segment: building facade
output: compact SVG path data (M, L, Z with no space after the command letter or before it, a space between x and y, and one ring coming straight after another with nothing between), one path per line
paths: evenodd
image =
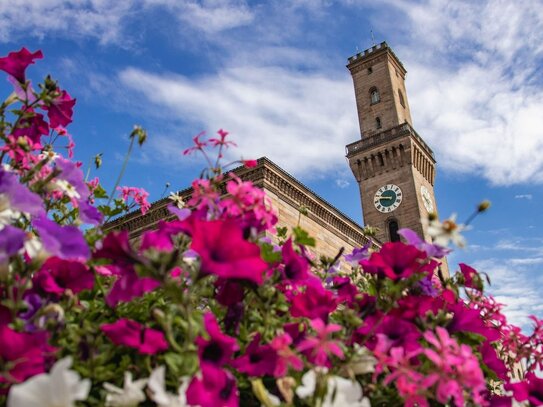
M399 240L398 228L410 228L429 241L428 235L422 219L437 210L434 195L435 161L433 152L413 128L405 84L405 68L387 44L384 42L350 58L347 66L353 79L361 136L360 140L345 146L350 167L359 185L363 216L366 225L377 228L377 235L371 240L377 247L384 242ZM333 259L342 248L347 253L370 242L362 227L316 194L267 158L260 158L256 168L241 167L233 171L242 179L251 181L266 192L279 217L278 226L294 227L301 226L318 242L313 252L316 257L325 256ZM169 200L165 198L154 203L146 216L134 211L107 224L108 229L128 229L132 239L136 239L146 230L153 229L159 220L173 219L167 208ZM189 200L193 190L189 188L180 192L185 201Z

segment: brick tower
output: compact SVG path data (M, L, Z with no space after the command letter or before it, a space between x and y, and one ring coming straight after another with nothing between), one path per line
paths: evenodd
M350 71L353 79L361 134L361 139L346 146L347 157L352 171L359 185L364 219L365 224L379 229L376 237L383 242L400 240L396 230L409 227L429 241L429 237L420 218L426 218L429 212L437 212L434 194L435 161L433 152L413 128L405 84L406 70L385 41L348 59L347 67Z

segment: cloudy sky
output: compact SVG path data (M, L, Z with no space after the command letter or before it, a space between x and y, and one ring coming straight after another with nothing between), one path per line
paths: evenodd
M466 236L470 245L450 258L451 267L465 261L488 273L493 282L492 291L500 302L508 304L508 315L518 324L526 324L526 314L543 315L543 217L540 211L543 199L543 0L512 1L294 0L231 1L227 0L14 0L0 2L0 55L25 47L44 50L45 59L31 68L30 75L35 81L50 72L78 101L72 133L78 146L76 156L86 166L93 154L104 152L104 167L96 174L109 186L119 170L132 126L139 123L149 131L149 141L133 158L123 183L146 187L157 200L169 181L173 189L185 187L198 173L204 163L181 157L181 151L189 145L191 137L203 130L228 129L239 146L231 157L253 158L266 155L354 219L362 223L357 187L344 159L344 146L360 138L351 78L345 67L348 57L386 39L408 70L407 89L415 129L435 151L438 163L436 194L441 217L457 212L460 220L467 218L479 201L490 198L493 210L479 218ZM10 91L8 83L0 83L0 91L7 96Z

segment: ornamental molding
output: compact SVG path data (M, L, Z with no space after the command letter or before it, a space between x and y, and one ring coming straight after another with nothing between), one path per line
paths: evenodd
M370 242L369 238L364 235L362 227L353 220L316 194L285 171L265 157L259 159L257 167L253 168L239 167L231 171L245 181L251 181L256 186L274 194L281 200L295 208L305 207L308 212L307 217L334 234L344 241L354 246L361 246ZM143 215L138 211L133 211L106 224L103 229L107 232L114 230L128 230L131 239L136 239L145 231L155 229L159 221L168 221L176 219L176 216L171 214L167 207L172 201L168 198L164 198L153 203L147 213ZM192 192L192 187L178 192L185 202L190 199ZM226 195L225 183L221 192Z

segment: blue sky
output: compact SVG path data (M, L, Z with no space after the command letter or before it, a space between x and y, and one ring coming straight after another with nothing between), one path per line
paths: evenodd
M499 301L509 305L508 315L515 323L526 324L526 314L543 315L543 217L540 211L543 195L543 61L543 1L504 1L302 0L285 1L183 0L20 0L0 3L0 55L25 47L44 50L45 58L28 71L36 81L49 72L77 99L75 122L70 128L77 144L76 157L86 165L94 154L104 152L104 166L96 173L109 187L119 170L132 126L139 123L149 131L148 143L134 155L122 184L146 187L153 199L159 198L167 181L173 189L185 187L204 164L181 156L192 136L206 129L210 134L220 128L230 131L239 145L232 157L254 158L266 155L358 222L362 220L358 191L344 157L344 146L359 138L352 80L345 66L348 57L372 45L371 29L377 43L386 40L408 69L407 90L415 129L435 151L438 163L436 195L441 217L456 213L464 220L482 199L491 199L493 208L477 220L466 236L470 245L451 256L450 265L464 261L488 273L493 281L491 290ZM8 83L0 83L0 90L6 97L10 91Z

